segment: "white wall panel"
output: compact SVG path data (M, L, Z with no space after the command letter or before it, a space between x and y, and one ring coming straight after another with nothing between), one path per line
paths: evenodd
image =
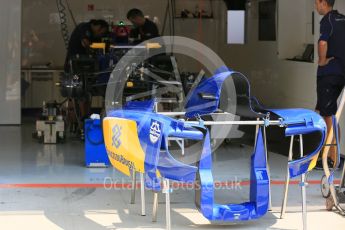
M21 120L20 101L20 88L21 46L21 0L1 0L0 13L0 28L1 32L0 39L0 124L20 124Z

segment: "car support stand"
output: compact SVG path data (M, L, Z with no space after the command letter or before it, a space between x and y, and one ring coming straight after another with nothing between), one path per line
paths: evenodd
M329 185L329 194L325 196L329 198L326 199L326 208L331 211L334 206L340 215L345 215L345 209L340 206L341 203L345 203L344 184L345 165L344 167L340 184L337 187L334 183L334 173L336 169L340 163L340 157L339 136L338 125L337 120L338 122L340 118L345 104L345 93L343 92L342 98L336 114L333 118L333 126L329 132L323 152L322 159L323 166L325 175L322 181L324 184L321 186L324 188ZM330 150L334 138L336 139L337 149L337 162L335 162L333 170L331 171L328 165L328 154Z
M306 175L305 173L301 175L301 180L300 184L302 196L302 209L303 229L306 230L307 228L307 212L306 191L306 186L307 188L308 184L306 181ZM283 219L285 215L286 211L287 200L289 184L290 182L290 177L289 168L288 166L285 184L284 196L281 209L281 213L280 218ZM293 152L293 148L294 136L291 136L290 148L289 152L288 161L292 161ZM300 157L301 159L304 155L303 144L303 135L299 135L300 141Z

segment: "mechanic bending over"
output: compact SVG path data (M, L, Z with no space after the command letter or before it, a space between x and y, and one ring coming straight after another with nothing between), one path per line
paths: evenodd
M345 85L345 16L333 9L335 0L315 0L315 7L319 14L323 16L323 17L320 23L320 36L318 44L318 54L319 58L318 62L317 79L317 101L316 110L319 111L321 116L323 116L326 122L328 130L330 130L332 126L332 116L336 114L337 110L337 101ZM331 147L329 154L329 163L332 167L336 159L336 147Z
M93 19L86 23L82 23L77 26L72 33L69 41L66 59L65 62L65 72L70 72L69 60L77 55L87 55L89 52L89 46L94 42L99 41L102 37L106 35L109 30L109 24L104 20L95 20Z
M160 36L159 33L158 29L155 23L150 20L145 18L143 13L141 10L137 9L133 9L129 10L127 14L127 19L131 21L135 28L131 30L130 37L130 39L134 39L133 43L138 44L142 42L150 39L155 38Z
M109 24L104 20L91 20L88 22L79 24L74 30L71 35L68 46L64 69L66 74L71 72L71 67L70 62L74 57L79 56L81 57L89 54L90 50L89 46L94 42L98 42L108 33L109 29ZM79 108L79 113L80 117L76 118L70 122L76 123L79 119L79 128L82 140L84 138L84 134L83 129L84 125L83 124L84 119L90 115L91 103L91 99L88 93L84 95L77 99L79 100L74 99L74 103L75 109Z

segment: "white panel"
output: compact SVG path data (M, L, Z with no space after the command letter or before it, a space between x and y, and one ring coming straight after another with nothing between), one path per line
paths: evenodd
M335 5L334 8L338 10L340 13L344 14L345 10L345 1L337 0L339 1L335 1Z
M245 42L245 11L228 11L228 18L227 22L228 22L227 28L228 34L227 38L228 44L244 44Z
M0 15L0 27L1 31L0 42L0 115L0 124L20 124L21 120L20 99L20 83L21 75L20 71L21 51L21 0L1 0Z

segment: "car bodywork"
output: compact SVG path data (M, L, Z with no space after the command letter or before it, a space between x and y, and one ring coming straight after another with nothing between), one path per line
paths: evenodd
M270 119L274 118L279 121L279 126L285 129L285 136L303 135L316 132L320 133L320 139L315 150L298 159L288 162L289 174L290 178L296 177L310 171L314 168L320 150L324 144L326 132L326 126L322 118L315 112L305 109L267 109L260 105L256 99L251 96L249 82L242 74L228 69L223 69L210 78L204 80L194 89L189 100L186 105L186 119L198 118L200 122L192 123L174 119L154 112L154 100L142 102L130 102L122 108L110 111L103 121L103 129L106 147L110 161L115 168L130 177L131 171L145 173L146 177L145 186L155 191L161 191L160 178L186 183L194 183L197 188L195 192L195 203L200 212L209 220L215 222L223 222L246 221L260 218L266 214L269 208L270 178L267 166L267 158L262 128L270 125ZM236 115L262 120L264 125L260 127L256 137L256 143L251 158L250 191L249 201L241 204L215 204L214 183L212 171L212 151L209 131L203 123L201 118L206 115L217 112L220 106L221 95L226 81L231 81L236 89L237 102ZM169 137L187 139L200 142L202 147L195 165L189 165L176 160L169 151L168 142Z

